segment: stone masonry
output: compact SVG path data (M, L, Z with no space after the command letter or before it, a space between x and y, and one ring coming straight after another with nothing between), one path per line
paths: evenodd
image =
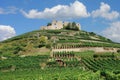
M51 24L52 25L47 26L43 26L42 25L41 30L51 30L62 29L64 27L62 26L66 26L69 25L67 24L72 22L67 22L66 22L53 20ZM76 24L79 28L80 30L81 28L81 27L79 23L76 23Z

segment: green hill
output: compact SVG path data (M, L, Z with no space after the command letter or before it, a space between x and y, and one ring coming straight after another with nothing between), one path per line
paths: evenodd
M0 42L0 55L7 56L24 55L42 55L46 54L46 55L48 54L49 55L52 49L56 48L60 49L61 48L70 48L74 47L72 48L89 47L105 47L120 48L120 44L112 42L111 40L96 34L92 32L81 31L67 30L38 30L30 32L14 37L4 41Z
M51 80L120 80L120 44L111 41L111 40L96 34L92 32L81 31L71 30L66 30L62 29L60 30L40 30L34 31L17 36L4 41L0 42L0 80ZM97 49L99 48L104 50L101 52L97 52L93 49ZM75 51L76 49L80 51Z

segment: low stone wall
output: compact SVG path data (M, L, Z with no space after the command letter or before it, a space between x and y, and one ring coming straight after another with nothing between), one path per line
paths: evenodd
M63 49L52 49L52 52L67 51L70 51L81 52L89 50L96 52L117 52L118 49L116 48L110 48L98 47L85 47L83 48L75 48Z

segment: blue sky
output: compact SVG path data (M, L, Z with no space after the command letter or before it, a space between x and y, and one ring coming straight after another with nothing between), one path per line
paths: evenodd
M20 35L20 34L28 32L33 30L37 30L41 28L39 27L45 25L49 22L50 22L55 19L58 20L68 21L72 21L80 23L81 25L82 30L93 32L100 34L106 37L111 39L116 42L120 42L120 8L119 6L120 0L0 0L0 41L12 37L16 35Z

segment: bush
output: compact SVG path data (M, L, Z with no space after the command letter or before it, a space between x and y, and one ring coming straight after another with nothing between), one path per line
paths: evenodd
M45 46L45 44L39 44L38 47L40 48Z
M101 71L101 74L100 72L101 76L104 76L105 78L105 80L118 80L115 75L111 72L105 71Z
M0 55L4 52L0 51Z
M18 46L13 49L16 50L12 53L17 54L18 54L18 52L23 50L24 49L20 46Z
M46 44L46 48L51 48L51 46L52 46L50 42Z
M93 55L94 58L98 58L99 56L96 54Z
M95 36L96 34L94 32L90 32L90 35Z
M120 53L120 49L116 51L118 52L119 53Z

